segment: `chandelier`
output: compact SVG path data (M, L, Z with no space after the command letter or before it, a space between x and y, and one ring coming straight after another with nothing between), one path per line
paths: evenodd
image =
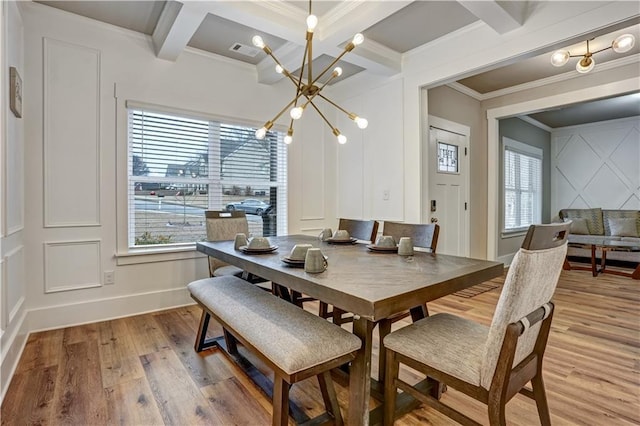
M327 118L320 110L314 101L316 97L321 98L348 116L361 129L365 129L368 125L368 120L346 110L322 94L322 90L333 80L342 74L342 69L338 67L334 68L326 82L320 84L319 81L342 57L364 41L364 36L359 33L344 47L344 51L323 70L317 76L313 76L312 61L313 57L312 48L313 32L318 23L318 18L311 13L311 0L309 0L309 14L306 20L307 28L305 49L302 59L302 64L299 75L294 75L287 70L275 56L272 50L259 35L254 36L252 40L253 45L261 49L276 62L276 72L282 74L290 80L296 88L295 96L273 119L266 122L262 128L258 129L255 133L256 139L264 139L267 131L271 129L274 123L286 111L291 108L289 112L291 118L287 134L284 139L285 144L290 144L293 140L293 127L294 121L300 119L306 107L311 105L330 128L340 144L346 143L347 139L336 127L331 124Z
M595 65L595 61L593 55L601 52L610 49L618 53L624 53L632 49L635 43L635 37L631 34L623 34L616 38L611 45L602 49L592 52L590 51L589 44L590 39L586 41L587 47L586 53L577 55L571 55L569 51L565 50L559 50L553 53L551 57L551 61L552 65L559 67L564 65L568 62L569 58L578 57L582 58L576 63L576 70L580 73L587 73L593 69Z

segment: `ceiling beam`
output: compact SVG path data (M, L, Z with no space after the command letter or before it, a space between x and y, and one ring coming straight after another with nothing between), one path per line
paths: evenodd
M524 22L525 11L527 6L527 2L505 2L505 7L496 1L458 0L460 4L492 28L499 34L503 34L521 27Z
M152 36L153 45L158 58L175 61L186 46L206 16L206 12L200 8L191 6L194 3L187 3L183 4L175 1L169 1L165 5Z

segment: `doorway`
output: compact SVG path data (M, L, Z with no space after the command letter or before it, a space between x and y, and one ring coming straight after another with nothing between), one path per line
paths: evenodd
M469 256L469 196L468 192L469 184L469 127L434 116L428 116L428 123L428 186L429 194L426 219L426 223L437 223L440 227L437 251L439 253L462 256Z

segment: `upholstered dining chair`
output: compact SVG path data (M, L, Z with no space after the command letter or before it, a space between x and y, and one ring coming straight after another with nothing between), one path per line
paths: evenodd
M398 388L464 425L479 424L459 411L429 395L424 394L398 378L399 365L403 364L487 404L490 425L505 425L505 404L518 392L535 400L542 425L550 425L550 418L542 376L542 363L552 319L554 306L551 301L559 279L566 252L570 223L545 225L534 225L529 228L523 244L512 261L490 327L446 313L437 314L420 320L385 337L386 361L384 425L392 425L394 420L395 402ZM524 387L528 382L532 382L532 390Z
M375 220L363 220L340 218L337 230L344 230L348 231L350 236L359 240L372 243L375 242L378 231L379 222ZM337 325L353 321L351 316L345 317L345 311L334 307L330 312L329 309L329 305L326 303L321 301L319 307L319 315L324 318L332 318L334 323Z
M248 222L244 211L221 211L205 210L207 241L227 241L235 239L236 234L243 233L248 236L249 234ZM242 277L243 270L235 266L230 265L222 261L209 256L209 271L211 277L218 276L227 276L232 275Z
M437 248L439 233L439 224L414 224L385 221L382 234L393 236L397 243L403 237L411 237L413 242L413 246L435 254ZM392 324L401 320L411 315L411 311L405 311L383 320L378 323L380 342L391 332ZM385 353L382 349L380 352L378 370L378 377L380 381L384 380L385 372ZM421 307L422 315L418 318L413 318L416 320L428 315L427 307L424 303Z

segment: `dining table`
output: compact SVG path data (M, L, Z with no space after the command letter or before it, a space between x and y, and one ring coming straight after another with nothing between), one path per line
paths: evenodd
M198 251L238 267L249 273L288 289L322 301L353 314L353 333L361 339L363 345L349 367L349 392L348 425L364 425L380 423L382 416L382 407L369 411L372 385L375 381L371 376L373 344L373 330L378 323L409 310L414 321L427 315L426 303L502 275L504 271L503 263L472 258L418 251L409 256L401 256L391 251L379 251L367 244L352 242L342 243L322 241L316 237L305 235L288 235L269 238L273 251L254 254L235 249L233 241L209 242L197 242ZM302 268L294 267L282 261L296 244L309 244L320 249L326 257L328 265L325 271L320 273L308 273Z

